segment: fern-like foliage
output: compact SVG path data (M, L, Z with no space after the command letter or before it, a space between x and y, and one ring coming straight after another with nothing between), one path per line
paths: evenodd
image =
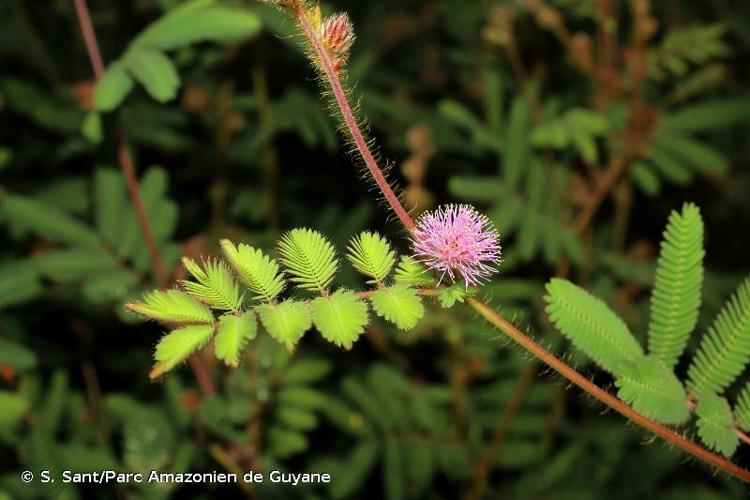
M157 345L154 356L156 363L151 373L151 378L155 378L170 370L183 361L191 354L205 346L210 339L214 332L214 327L205 325L189 325L174 330L162 338Z
M314 323L324 338L349 350L360 334L364 332L364 328L368 323L367 305L351 291L338 290L332 295L315 299L312 303L312 315Z
M348 249L347 258L358 271L366 276L372 278L371 282L381 282L387 277L395 263L395 253L391 248L387 240L376 232L364 231L357 236L351 239Z
M291 351L303 335L312 325L312 319L311 314L307 305L296 301L288 300L277 305L265 304L257 307L256 310L264 327L273 338L282 343Z
M130 302L124 306L130 310L154 320L169 324L211 324L214 318L209 308L186 293L176 290L156 290L146 294L143 302Z
M744 430L750 430L750 382L745 385L745 386L740 393L735 410L736 417L739 424Z
M182 280L181 284L184 290L196 298L217 310L237 310L243 299L239 292L239 288L224 263L214 260L208 260L201 266L189 258L183 257L182 261L184 266L197 282Z
M435 284L435 278L429 274L424 266L410 257L406 256L402 256L395 271L394 276L395 282L415 286L430 286Z
M362 297L368 297L377 315L405 330L412 329L424 313L421 297L412 285L417 278L422 283L435 281L417 264L405 264L414 279L390 285L386 282L396 261L395 253L386 239L376 233L363 232L352 240L348 257L356 269L369 278L375 289L359 293L341 289L329 293L338 265L335 248L322 234L309 229L294 229L284 234L277 246L281 263L288 268L289 279L306 291L318 292L318 296L306 301L281 297L287 278L276 261L261 251L245 244L236 245L228 240L220 241L224 260L207 259L200 263L185 257L181 262L196 281L182 281L183 290L155 291L146 295L144 301L126 304L127 308L145 317L179 328L166 336L158 344L155 356L157 362L151 376L157 377L174 367L208 342L213 335L215 356L229 366L237 367L248 344L258 333L257 317L267 333L291 352L313 324L325 339L349 350L369 323L368 304ZM245 307L241 288L236 278L256 302ZM203 330L183 327L194 325L204 326Z
M693 204L688 203L683 206L681 214L673 211L663 236L651 301L651 314L648 335L649 355L660 360L669 367L674 367L685 348L690 334L695 327L701 302L701 290L703 279L703 224L699 209Z
M690 416L689 407L685 404L686 394L682 384L672 371L658 360L650 357L644 357L637 362L625 364L615 383L619 389L618 396L631 405L634 409L647 416L662 423L677 424L685 422Z
M403 284L398 284L391 287L374 291L370 297L370 301L376 314L393 323L402 330L411 330L424 315L424 308L419 297L414 289Z
M565 280L554 278L547 285L546 310L551 320L564 335L569 338L574 345L589 356L603 368L615 374L623 373L626 362L636 362L644 357L643 350L624 323L606 304L579 287Z
M230 241L225 239L219 242L225 258L240 280L253 294L254 299L266 301L270 301L277 297L284 289L284 274L280 272L278 263L273 259L267 256L260 250L245 244L235 245Z
M721 395L746 367L750 359L750 278L746 279L722 309L702 340L688 370L687 391L673 370L687 343L695 325L701 300L700 290L703 276L703 226L699 209L694 205L685 203L681 213L672 212L664 234L651 303L652 315L649 327L649 356L643 355L640 345L631 335L623 321L602 302L570 282L555 278L548 283L547 310L552 321L561 332L602 367L614 375L619 397L639 412L661 423L680 424L688 420L692 408L695 412L698 435L707 446L729 457L739 445L738 428L750 429L750 383L741 391L733 414L730 403Z
M215 356L230 366L235 367L239 366L240 354L247 342L255 337L257 332L257 325L254 313L251 310L240 315L230 314L222 315L219 319L215 341Z
M305 228L291 230L284 234L278 245L282 263L286 266L291 276L291 280L301 288L309 290L325 291L330 285L339 265L334 246L318 232Z
M729 404L727 400L714 394L706 394L699 399L696 408L696 414L699 418L697 422L698 429L698 433L704 442L712 448L728 456L732 455L739 444L739 440L736 432L733 426L733 415Z
M688 386L693 394L700 395L708 393L720 393L729 386L742 371L750 360L750 278L747 278L725 305L702 340L688 372L689 379Z

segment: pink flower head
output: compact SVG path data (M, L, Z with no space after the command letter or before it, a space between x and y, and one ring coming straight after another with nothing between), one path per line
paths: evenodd
M498 270L495 266L501 262L501 248L499 244L499 235L491 221L485 216L477 212L472 206L464 204L442 205L436 210L423 214L418 220L411 237L416 259L432 269L441 273L441 281L447 273L453 283L458 273L468 285L476 286L487 280Z

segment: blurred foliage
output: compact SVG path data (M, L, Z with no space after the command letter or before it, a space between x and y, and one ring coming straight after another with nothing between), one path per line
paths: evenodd
M137 168L141 195L170 281L188 279L178 257L220 256L222 238L268 251L287 229L311 226L343 251L353 236L368 228L386 236L402 256L409 253L402 233L362 181L319 98L319 89L289 20L272 7L252 1L89 0L107 73L96 87L73 2L8 0L0 5L0 220L3 226L0 289L0 498L214 497L220 485L108 485L101 487L20 482L20 471L97 470L187 472L270 470L331 472L331 485L278 486L267 482L235 491L263 498L636 498L743 498L744 486L700 464L685 464L681 453L660 443L644 444L645 434L579 396L461 306L467 291L454 287L436 303L425 304L425 317L407 333L376 315L354 348L344 353L317 335L303 336L292 354L268 335L245 335L246 349L236 369L224 367L207 348L199 355L217 390L204 395L189 368L179 368L154 384L147 378L159 327L141 322L121 306L160 285L120 170L119 143L129 148ZM706 252L702 299L696 329L704 333L749 269L741 228L750 222L750 99L746 61L750 53L750 7L743 2L543 0L506 1L356 2L325 2L323 11L348 10L358 33L347 68L354 97L385 157L396 159L390 174L404 186L403 199L418 212L448 201L467 201L487 213L501 232L504 258L500 276L479 292L522 328L607 388L615 379L569 347L544 314L544 284L555 274L601 297L645 346L660 235L669 212L692 200L703 210ZM696 410L705 425L682 427L686 434L706 436L730 419L724 400L705 398ZM738 419L747 426L750 402L746 372L727 388ZM684 380L701 336L690 336L674 370ZM408 258L395 264L395 280L404 287L418 279ZM353 288L363 281L350 266L341 266L336 285ZM739 446L733 460L750 468L747 446Z

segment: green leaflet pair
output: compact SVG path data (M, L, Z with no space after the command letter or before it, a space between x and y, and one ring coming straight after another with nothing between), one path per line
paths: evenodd
M750 278L746 279L722 309L701 341L688 369L688 378L684 386L673 370L684 351L698 318L703 280L703 222L698 207L689 203L684 205L680 213L673 211L664 234L657 266L655 283L651 298L651 314L648 332L648 355L622 320L606 304L574 284L562 279L552 279L547 285L547 310L553 323L577 347L604 369L614 375L619 397L641 413L659 422L667 424L683 424L690 418L691 408L697 413L697 432L708 446L728 456L734 452L739 443L738 429L750 430L750 383L742 390L733 413L728 401L721 396L743 371L750 360Z
M183 257L183 264L194 280L182 280L180 289L156 290L146 294L143 301L126 304L128 309L173 328L157 345L154 356L156 363L150 376L157 377L170 370L213 339L215 355L229 366L238 366L244 348L257 334L257 318L271 337L283 344L291 351L304 334L314 325L326 340L349 350L369 323L367 299L377 315L405 330L412 329L425 312L416 286L434 284L421 265L404 256L396 267L396 255L385 238L374 232L363 232L351 240L346 257L357 270L368 278L374 289L362 292L331 288L339 263L334 246L319 233L310 229L293 229L284 234L278 244L279 262L247 244L236 245L228 240L221 241L223 260L209 259L200 264ZM289 283L316 296L307 300L296 298L278 299ZM394 284L386 282L395 265ZM214 311L221 313L217 320Z

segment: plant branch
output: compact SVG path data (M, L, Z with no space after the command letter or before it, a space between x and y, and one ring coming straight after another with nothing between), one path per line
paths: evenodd
M117 137L117 149L119 164L125 180L135 215L148 250L152 269L161 286L165 288L169 286L169 278L163 266L160 251L153 232L141 195L135 171L134 163L119 131ZM91 66L97 82L105 72L95 33L87 5L85 0L73 0L79 23L81 33L84 39ZM203 392L209 396L215 394L215 388L199 356L195 355L190 358L190 365Z
M527 336L487 305L474 297L469 297L467 301L475 311L513 340L564 377L602 403L649 431L657 435L688 453L750 484L750 472L713 453L699 445L681 436L672 430L638 413L625 403L596 385ZM322 66L344 120L371 175L387 200L407 230L413 230L414 222L402 206L386 181L358 127L335 69L318 36L302 8L294 8L294 13ZM586 228L597 208L627 165L626 159L618 154L613 160L608 171L595 190L592 200L580 215L575 226L581 230Z
M554 370L602 403L644 428L694 456L750 484L750 472L711 452L699 445L681 436L672 430L642 415L620 400L599 387L524 334L487 305L473 297L466 299L474 310L493 325Z
M321 68L329 85L342 116L343 121L351 136L355 146L362 158L370 174L390 206L408 231L412 231L415 226L414 221L401 204L398 198L394 193L378 165L359 127L339 78L339 74L326 50L323 46L319 37L303 9L299 9L295 13L297 20L303 31L320 63Z

